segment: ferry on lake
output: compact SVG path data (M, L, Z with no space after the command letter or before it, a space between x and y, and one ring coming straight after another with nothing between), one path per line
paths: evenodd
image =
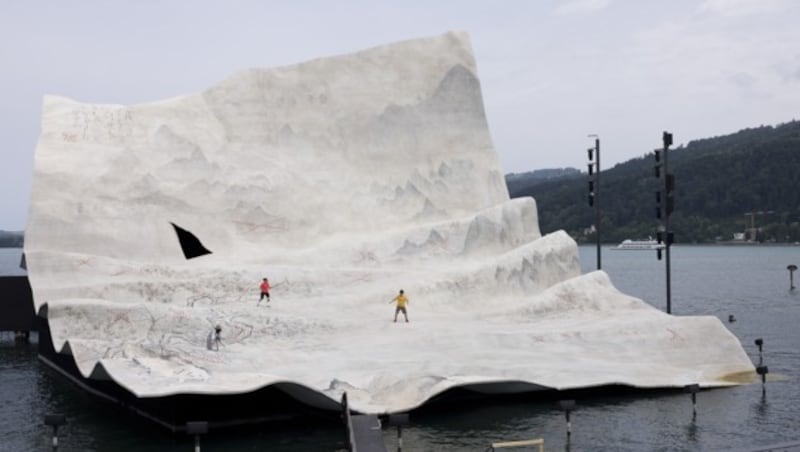
M666 246L662 243L660 244L650 236L648 239L643 239L635 240L627 239L625 240L615 247L611 248L613 250L653 250L662 249Z

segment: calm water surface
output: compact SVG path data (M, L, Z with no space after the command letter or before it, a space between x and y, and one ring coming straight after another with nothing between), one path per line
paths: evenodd
M492 441L544 438L546 450L684 451L743 450L761 445L800 440L800 327L800 293L789 291L788 264L800 265L800 247L758 246L726 247L702 246L675 246L672 250L672 312L676 315L711 315L722 319L753 359L757 361L756 337L765 339L764 356L774 381L768 381L765 398L760 384L705 391L697 395L697 416L693 420L690 396L680 393L653 393L625 396L579 399L577 410L572 414L573 436L567 448L564 415L550 402L490 403L412 416L412 424L403 430L403 451L484 451ZM49 451L50 429L41 424L45 413L65 413L69 424L61 429L61 451L159 451L192 450L192 440L182 435L173 436L133 416L111 410L74 388L35 359L35 345L16 345L8 334L0 339L0 451ZM276 425L256 431L210 434L202 442L202 451L331 451L344 449L342 428L322 423L313 425ZM664 261L657 261L653 252L633 251L613 251L603 248L602 265L620 291L639 297L661 310L666 309ZM19 250L0 250L0 274L18 273ZM595 270L595 246L579 247L583 272ZM383 434L390 451L396 444L394 429L386 429ZM728 314L736 315L736 323L727 323Z

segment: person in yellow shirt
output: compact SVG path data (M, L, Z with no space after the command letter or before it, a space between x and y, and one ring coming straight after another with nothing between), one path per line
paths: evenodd
M396 302L396 308L394 318L394 322L397 322L397 317L400 312L402 312L404 316L407 323L409 322L407 314L406 306L409 302L407 297L404 295L404 291L401 289L396 297L389 302L390 303Z

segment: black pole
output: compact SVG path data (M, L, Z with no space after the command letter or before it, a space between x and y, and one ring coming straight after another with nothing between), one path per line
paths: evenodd
M565 413L565 417L567 425L567 444L568 446L571 438L571 425L570 412L575 409L575 400L559 400L559 406Z
M57 425L53 425L52 430L53 428L52 439L52 447L53 451L57 451L58 449L58 427Z
M66 423L66 419L64 415L45 415L45 425L52 426L53 433L52 440L52 450L57 452L58 448L58 428Z
M693 419L696 418L696 395L700 389L699 384L693 384L685 386L684 390L690 393L691 395L693 414Z
M762 384L762 397L764 397L766 393L766 385L765 387L766 380L766 376L768 373L768 366L764 365L760 365L756 367L756 370L757 374L761 376Z
M593 206L595 210L595 230L596 246L597 270L601 270L601 242L600 219L599 193L600 165L600 141L598 135L592 134L587 137L595 137L595 143L594 148L587 148L589 162L588 165L588 170L590 178L589 183L589 194L588 196L589 206Z
M763 343L764 343L762 338L756 338L754 342L758 349L759 355L759 361L758 365L760 366L763 365L763 358L762 351Z
M186 423L186 433L194 436L194 445L195 443L194 452L201 452L200 439L200 435L208 433L208 422L204 421L191 421Z
M403 441L402 437L403 425L407 425L409 422L409 417L408 413L399 413L395 414L390 414L386 420L386 426L397 426L397 451L401 452L403 447Z
M397 428L398 447L397 452L402 452L402 425L398 425Z
M664 222L666 269L666 312L671 315L671 280L670 257L670 252L672 237L670 226L670 203L672 202L670 192L675 187L670 187L670 174L668 168L668 149L672 142L672 135L665 131L662 138L664 147L663 151L664 165L665 195L665 209Z
M598 136L595 140L596 166L595 179L595 201L596 221L596 243L597 265L597 270L601 270L601 260L600 217L599 194L600 164L600 141Z

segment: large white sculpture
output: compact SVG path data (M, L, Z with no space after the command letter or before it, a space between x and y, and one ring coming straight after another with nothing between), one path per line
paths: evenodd
M475 63L466 34L452 33L279 68L246 70L201 93L143 105L88 105L52 95L45 98L25 246L29 276L37 308L46 303L54 349L73 356L84 378L111 378L141 398L184 393L241 393L288 381L303 389L291 395L321 408L334 408L345 390L354 409L370 412L409 411L449 388L465 387L484 392L510 392L622 384L639 387L720 386L732 384L754 368L735 337L714 317L672 317L615 290L603 271L580 275L575 241L561 231L541 238L534 199L510 200L487 127ZM174 225L193 234L210 253L186 260ZM410 323L394 323L392 299L401 288L408 294ZM223 327L220 352L206 350L205 337L216 323ZM257 306L261 278L270 278L272 301Z

